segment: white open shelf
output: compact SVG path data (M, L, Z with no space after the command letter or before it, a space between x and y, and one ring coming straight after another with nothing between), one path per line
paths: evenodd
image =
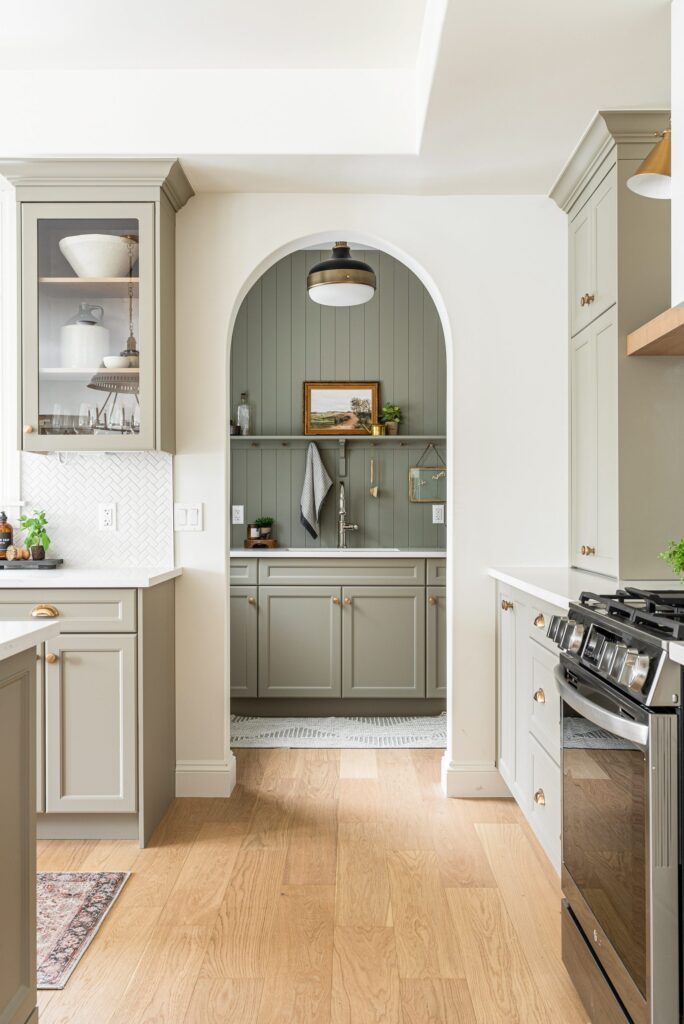
M58 367L49 367L47 368L41 368L39 372L40 379L46 380L67 381L88 381L98 372L114 372L118 374L124 374L132 376L140 374L139 368L114 368L108 369L104 367L82 368Z

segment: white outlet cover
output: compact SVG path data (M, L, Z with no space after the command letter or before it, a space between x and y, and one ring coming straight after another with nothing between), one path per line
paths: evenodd
M244 525L244 505L232 505L232 525Z
M442 504L432 504L432 524L444 524L445 520L444 512L445 506Z
M100 503L98 506L98 530L109 532L116 531L117 527L117 519L116 515L117 509L116 503Z
M203 504L188 504L174 503L174 530L177 532L198 532L203 531Z

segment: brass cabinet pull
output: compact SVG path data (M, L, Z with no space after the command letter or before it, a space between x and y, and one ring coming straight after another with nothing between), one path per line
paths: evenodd
M352 598L350 597L345 597L344 600L344 604L347 605L351 605L352 603Z
M248 596L247 600L250 605L256 605L256 598L253 596Z
M502 610L507 611L511 610L514 606L513 603L505 599L501 600L501 606Z
M587 556L595 555L596 551L595 548L587 545L582 545L580 551L581 554Z
M57 655L53 653L49 653L46 655L46 659L47 663L52 664L56 663L58 659Z
M24 434L29 434L33 433L34 429L33 425L27 424L23 426L23 430Z
M580 299L580 305L583 307L592 303L596 299L594 294L585 293Z
M434 596L430 596L428 599L428 603L432 606L436 605L437 604L437 600Z
M545 694L544 689L540 688L535 691L533 695L534 701L541 704L545 704Z
M332 599L332 603L336 605L340 605L340 598L335 596Z
M534 620L534 626L541 629L545 628L545 620L544 615L541 613L536 616Z
M30 612L31 617L36 618L54 618L59 616L59 612L53 605L47 604L38 604Z
M539 788L534 794L534 802L539 806L545 806L545 795L543 789Z

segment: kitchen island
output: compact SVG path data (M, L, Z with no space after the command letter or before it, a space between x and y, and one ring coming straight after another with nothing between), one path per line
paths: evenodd
M0 788L0 907L0 1019L5 1024L35 1024L38 1019L36 1004L36 909L35 814L36 660L38 647L58 634L58 623L50 622L0 622L0 770L3 784Z

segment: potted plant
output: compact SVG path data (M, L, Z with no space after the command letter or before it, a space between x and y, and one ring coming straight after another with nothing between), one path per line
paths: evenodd
M260 517L255 520L254 525L259 528L259 533L260 537L267 538L271 536L272 529L274 522L273 517L266 516Z
M661 552L658 557L669 564L674 574L680 578L680 582L684 582L684 539L677 541L671 541L668 546L665 552Z
M46 512L34 510L32 516L20 515L20 525L26 533L24 540L25 546L30 549L32 560L43 560L51 544L51 540L46 531L47 521Z
M402 419L402 412L399 406L389 403L385 403L382 407L380 417L380 422L385 424L386 432L389 435L397 435L399 424Z

